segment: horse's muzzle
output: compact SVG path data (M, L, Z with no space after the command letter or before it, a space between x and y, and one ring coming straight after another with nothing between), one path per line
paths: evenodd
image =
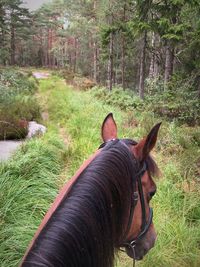
M150 249L154 247L157 236L155 232L154 227L150 232L149 230L145 237L140 240L137 240L136 245L135 244L134 248L128 247L126 247L126 252L128 256L136 260L142 260L144 256L148 253Z

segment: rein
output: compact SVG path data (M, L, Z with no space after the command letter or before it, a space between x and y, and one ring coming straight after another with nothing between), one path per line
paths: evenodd
M147 165L145 161L144 161L142 166L141 168L136 175L136 179L132 178L133 188L133 196L131 204L130 213L127 228L123 238L124 241L120 244L120 248L127 248L131 249L134 257L133 260L133 267L135 266L135 247L138 240L144 237L148 230L152 222L153 216L153 209L149 207L149 217L147 222L146 217L146 212L144 196L141 179L144 174L147 170ZM131 240L126 241L126 238L130 230L133 219L135 207L137 203L139 196L140 198L142 213L142 219L141 230L137 237ZM130 139L122 139L124 140L116 139L112 139L100 145L99 149L102 148L108 149L112 147L119 142L128 147L127 143L132 145L136 145L138 143ZM132 159L137 163L136 158ZM124 252L124 250L122 249L121 250ZM137 181L137 186L136 184ZM137 191L138 188L138 193Z

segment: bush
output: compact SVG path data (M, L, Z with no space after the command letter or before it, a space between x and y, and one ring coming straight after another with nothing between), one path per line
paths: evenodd
M146 88L147 92L145 101L147 109L152 111L160 116L164 116L167 120L176 120L182 124L186 123L191 126L196 124L199 125L200 123L200 102L197 91L195 91L191 81L192 80L188 78L184 79L180 79L182 78L175 76L168 85L168 87L164 89L163 85L163 81L157 80L147 80Z
M23 138L27 135L27 131L28 121L40 118L40 108L34 95L37 89L36 83L34 79L30 77L30 73L24 73L16 70L8 69L0 70L0 133L0 139L18 139Z
M36 90L37 89L36 84L34 80L30 78L30 74L29 73L27 74L16 70L10 69L2 69L4 70L0 70L0 86L1 92L0 90L0 95L8 94L12 96L15 95L23 93L24 94L33 94ZM5 88L6 90L5 92L4 90Z
M81 77L75 76L73 80L73 85L79 88L80 89L85 90L93 88L96 85L95 82L90 79L83 77Z
M140 110L143 106L142 100L135 94L129 90L123 91L123 89L119 87L115 87L110 93L107 88L103 87L94 87L91 92L92 92L93 95L99 99L103 100L106 104L118 106L121 109L126 111L136 109Z
M194 90L192 85L188 79L180 79L180 77L174 77L170 83L169 83L168 87L164 89L163 81L160 79L150 79L146 80L145 95L145 99L143 102L134 92L129 90L123 91L123 89L119 87L115 87L110 93L107 88L103 87L94 87L91 91L93 95L99 99L103 100L104 103L117 106L126 111L131 111L135 110L149 112L154 114L153 116L159 116L163 117L169 121L176 121L180 124L187 124L191 126L200 124L200 102L197 91Z
M58 76L62 78L64 78L67 83L72 83L75 75L73 72L66 68L67 69L54 70L52 73L53 75Z

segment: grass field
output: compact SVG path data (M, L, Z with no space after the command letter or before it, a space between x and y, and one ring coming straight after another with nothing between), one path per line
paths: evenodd
M71 177L85 159L96 150L101 142L100 133L101 124L107 113L112 112L118 124L120 137L128 137L138 140L146 134L153 125L161 119L148 112L124 112L114 106L106 105L99 100L95 99L92 93L74 90L58 77L54 76L46 80L41 80L39 90L38 99L45 112L49 113L49 119L46 123L48 127L48 134L39 140L34 140L26 144L11 161L0 167L1 177L0 184L1 190L0 217L0 261L2 267L16 266L23 254L25 248L28 244L41 219L55 195L61 185ZM162 177L157 181L158 191L152 203L154 210L155 223L158 234L158 238L155 248L136 266L151 267L176 267L180 266L187 267L200 267L200 192L197 178L198 170L196 164L199 155L198 128L179 127L174 123L163 122L154 156L162 172ZM116 259L118 267L125 267L132 266L132 262L126 255L120 254Z

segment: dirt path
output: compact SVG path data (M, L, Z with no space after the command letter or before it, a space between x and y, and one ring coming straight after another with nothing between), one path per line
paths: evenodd
M47 79L50 75L50 73L46 72L33 72L33 76L37 79Z
M34 70L33 75L36 79L47 79L50 75L50 73L49 72L35 71Z
M39 90L37 94L38 99L40 104L42 107L42 111L41 115L43 120L47 126L48 129L48 123L49 125L54 124L56 124L58 128L57 127L58 131L61 141L62 139L66 149L66 150L70 147L71 143L71 138L67 130L58 123L55 122L57 121L52 121L51 114L48 109L49 109L48 105L49 103L49 99L51 96L51 94L47 91L43 92ZM62 170L60 174L57 179L58 187L61 188L66 181L69 165L69 161L66 161L65 165L64 165ZM38 72L33 72L33 76L37 79L45 79L40 83L44 83L46 82L45 80L51 79L51 77L50 73L43 72L37 71ZM63 83L65 84L65 82L63 79Z
M6 140L8 141L0 141L0 161L4 161L10 159L8 158L12 156L12 155L18 148L22 143L24 141L12 141Z

